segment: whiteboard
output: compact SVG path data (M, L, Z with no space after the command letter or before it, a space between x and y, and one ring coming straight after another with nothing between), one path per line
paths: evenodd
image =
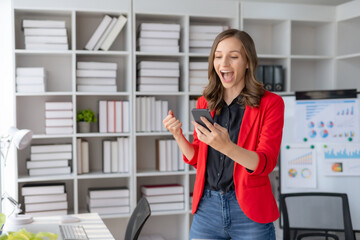
M329 174L326 169L327 165L324 159L324 146L334 147L337 143L322 142L310 143L299 141L296 137L297 132L296 129L296 103L295 96L283 96L285 104L285 119L283 133L283 137L280 155L280 192L283 193L306 192L331 192L346 193L348 196L351 214L352 222L354 230L359 231L360 229L360 175L354 174L347 174L342 173L338 174ZM308 171L288 172L289 164L294 163L290 161L301 161L302 164L306 164ZM303 178L310 181L294 182L289 181L289 174L293 174L293 176L297 174L303 174ZM285 151L290 148L294 151L290 153ZM309 178L309 172L313 173ZM360 145L360 143L356 142L354 144ZM298 154L299 158L295 158ZM295 149L300 147L300 150ZM360 100L359 95L357 98ZM308 156L312 153L311 157ZM359 108L357 112L360 112Z

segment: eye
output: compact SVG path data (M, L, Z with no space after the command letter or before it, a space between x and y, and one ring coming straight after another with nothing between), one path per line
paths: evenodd
M237 59L239 57L237 56L231 56L232 59Z
M215 56L216 59L220 59L222 57L220 56Z

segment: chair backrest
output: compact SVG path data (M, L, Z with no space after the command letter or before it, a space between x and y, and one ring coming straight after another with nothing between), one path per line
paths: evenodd
M150 206L146 198L142 197L137 204L137 205L132 214L127 225L126 231L125 234L125 240L137 240L142 228L149 217L150 217L151 213Z
M339 193L317 192L308 192L304 193L298 193L280 194L280 207L283 219L283 239L295 239L298 231L304 232L309 231L339 231L344 232L346 240L355 240L355 236L353 231L347 194ZM307 232L305 235L310 236Z

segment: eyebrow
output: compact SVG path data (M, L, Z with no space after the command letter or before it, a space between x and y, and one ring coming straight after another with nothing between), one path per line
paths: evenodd
M230 51L230 53L234 52L241 53L241 50L234 50ZM220 52L221 52L223 51L216 50L215 53Z

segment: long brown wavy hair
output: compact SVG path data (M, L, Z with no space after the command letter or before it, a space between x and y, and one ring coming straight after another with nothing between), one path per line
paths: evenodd
M220 33L215 39L209 56L208 75L209 82L203 91L203 95L207 101L209 110L216 110L216 114L220 114L222 107L222 102L224 98L224 88L219 77L216 72L214 68L214 64L215 52L218 45L221 41L227 38L233 37L241 41L243 48L245 52L248 65L245 75L245 85L243 89L240 94L242 95L241 102L245 106L247 105L251 107L259 107L261 99L264 94L264 89L262 83L256 80L255 73L258 63L255 45L252 38L246 32L235 29L229 29Z

